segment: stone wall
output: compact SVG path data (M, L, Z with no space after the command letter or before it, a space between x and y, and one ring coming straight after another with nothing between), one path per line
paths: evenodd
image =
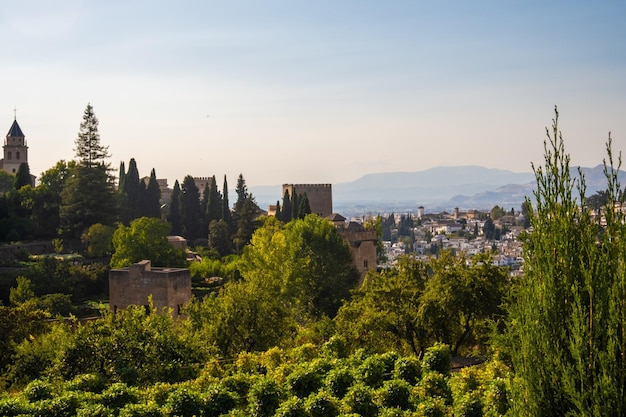
M180 313L180 308L191 299L191 277L188 268L160 268L152 267L150 261L142 261L126 268L114 269L109 272L110 308L114 311L125 308L131 305L148 305L148 298L152 296L153 305L160 312L165 307L171 308L173 316L177 317Z

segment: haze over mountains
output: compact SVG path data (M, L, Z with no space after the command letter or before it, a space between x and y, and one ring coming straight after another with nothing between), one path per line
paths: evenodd
M526 196L532 197L532 192L535 186L535 175L531 172L518 172L474 166L437 167L418 172L396 172L368 174L354 181L333 184L333 210L347 216L356 216L370 213L397 212L415 212L418 206L423 205L427 212L450 210L457 207L463 210L471 209L486 210L498 205L506 209L514 208L519 209ZM606 179L603 172L603 164L592 168L582 168L586 183L588 196L606 188ZM281 185L271 186L249 187L262 209L269 204L275 204L277 200L282 200ZM622 184L626 176L624 171L620 171L619 177ZM578 176L578 168L571 168L572 176Z

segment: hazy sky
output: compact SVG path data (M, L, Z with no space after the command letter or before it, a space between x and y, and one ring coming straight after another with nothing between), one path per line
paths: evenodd
M0 128L10 129L15 106L18 121L28 140L30 171L37 176L60 160L74 158L75 140L86 104L90 101L99 120L102 144L108 145L114 169L134 156L142 177L155 168L158 177L182 181L185 175L217 176L219 185L226 174L232 189L240 172L250 186L290 183L339 183L373 172L418 171L440 165L474 165L530 172L531 162L542 163L545 128L551 124L554 105L558 105L563 136L574 165L595 166L603 161L607 134L611 130L616 151L626 149L626 1L340 1L207 1L162 1L0 0L0 51Z

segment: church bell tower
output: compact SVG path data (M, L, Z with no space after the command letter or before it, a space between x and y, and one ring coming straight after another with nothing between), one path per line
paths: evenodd
M12 174L16 174L21 163L28 163L28 145L27 147L25 136L15 118L14 121L9 131L6 136L3 148L4 158L2 168L6 171Z

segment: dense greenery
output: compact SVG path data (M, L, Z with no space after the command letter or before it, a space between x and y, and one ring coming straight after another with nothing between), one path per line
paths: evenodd
M601 230L591 211L586 209L584 177L571 178L569 162L559 130L557 113L545 144L545 166L535 168L537 183L535 198L536 211L529 213L533 232L528 236L525 246L525 274L518 283L509 311L508 331L511 355L516 375L513 393L515 415L546 415L622 416L626 414L626 268L626 222L617 174L619 164L614 168L610 137L607 145L608 161L605 165L607 205L601 211L605 225Z
M349 249L333 224L309 212L307 195L285 194L278 217L262 218L241 174L236 184L237 202L230 210L226 177L221 194L213 176L201 199L192 177L175 183L166 221L162 221L154 169L147 184L140 180L135 161L120 166L119 188L114 193L105 146L100 145L96 117L88 104L77 141L76 161L60 162L43 174L37 187L25 183L26 175L8 185L0 199L0 239L9 240L38 237L82 239L82 253L98 262L77 255L32 257L18 252L14 268L0 275L0 389L0 416L106 416L460 416L543 415L618 416L626 414L626 224L623 193L616 176L622 160L613 161L610 136L607 144L606 189L586 199L584 176L573 177L558 126L558 113L545 144L545 166L533 167L538 181L534 197L521 206L530 229L524 237L524 275L514 279L486 253L471 257L439 250L428 263L407 255L387 269L370 273L360 288ZM183 252L173 250L166 237L173 232L195 240L203 260L190 266L194 284L206 291L185 306L183 320L173 320L169 310L135 307L113 313L100 304L99 316L82 322L86 301L106 294L107 265L121 267L145 258L164 266L186 265ZM383 239L413 239L413 225L421 220L391 214L366 221ZM508 214L497 205L485 220L485 236L497 235L492 220ZM479 355L482 365L458 369L459 355ZM54 239L55 251L63 252L63 240Z

